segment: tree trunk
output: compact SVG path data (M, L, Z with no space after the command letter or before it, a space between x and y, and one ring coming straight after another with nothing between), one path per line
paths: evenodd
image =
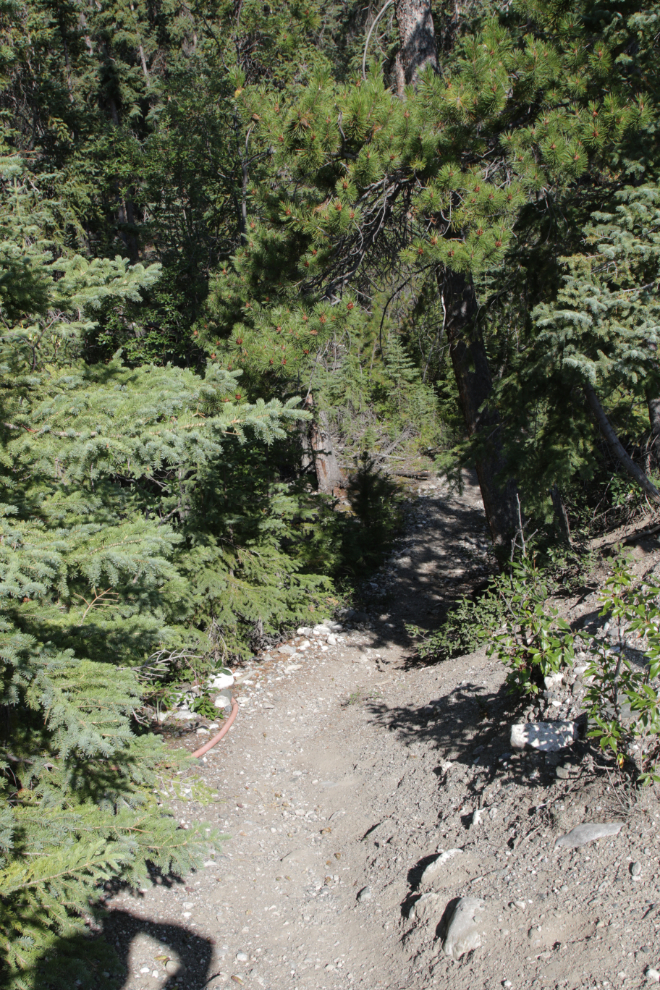
M512 479L506 479L506 462L501 443L501 429L498 412L488 402L493 387L483 338L476 324L477 303L472 281L462 274L447 272L441 289L451 358L463 414L469 436L476 436L481 441L475 464L486 515L494 545L500 556L507 557L518 527L518 506L516 485Z
M436 42L430 0L395 0L395 9L401 44L400 58L406 83L415 85L420 74L429 64L436 72L438 68Z
M625 450L614 430L598 398L590 384L583 384L583 390L588 404L599 426L613 453L627 472L653 501L660 504L660 493L644 472L632 459Z
M311 455L316 473L318 490L327 493L332 493L335 488L342 488L346 486L346 481L335 454L331 437L328 418L326 412L320 412L309 425L309 431L303 435L303 469L309 468ZM305 409L312 411L314 406L313 397L310 392L305 403Z
M553 484L550 491L557 528L565 541L570 545L572 545L569 520L567 512L557 485Z
M647 401L651 431L651 446L656 464L660 463L660 398L654 398L651 393L647 391Z
M311 423L311 443L314 454L318 490L327 493L332 493L335 488L345 487L345 479L337 460L333 447L327 414L322 411L316 420Z

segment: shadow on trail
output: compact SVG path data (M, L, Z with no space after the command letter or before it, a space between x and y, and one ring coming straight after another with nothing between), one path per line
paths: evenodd
M151 974L156 970L159 974L158 985L161 990L210 990L216 986L215 978L218 974L212 970L213 942L180 925L157 922L140 918L126 911L112 910L100 919L95 935L61 938L36 967L35 990L135 990L145 984L157 985ZM130 955L133 941L142 934L157 943L149 954L149 972L131 980L128 976ZM178 972L168 975L165 966L169 960L180 965Z
M401 742L412 749L419 743L435 748L442 759L435 771L439 786L451 789L455 778L457 789L477 795L496 781L502 786L513 784L534 790L554 779L558 754L529 749L512 751L510 743L511 724L523 720L523 710L529 700L511 695L504 684L495 693L474 682L456 687L449 695L420 707L407 706L391 707L375 698L367 705L375 722L397 735ZM571 762L590 746L580 739L570 750L562 752L562 760ZM468 784L463 779L463 772L468 766L474 775ZM472 808L469 813L462 817L462 824L466 829L470 826Z

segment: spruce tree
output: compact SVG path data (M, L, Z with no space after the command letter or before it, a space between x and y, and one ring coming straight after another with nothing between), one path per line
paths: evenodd
M3 706L2 861L0 865L0 922L5 986L33 987L38 960L61 939L83 929L103 881L116 878L137 887L147 879L147 864L166 872L187 870L203 847L203 831L181 831L159 796L186 763L157 737L139 730L144 691L138 668L157 647L166 653L194 622L194 594L210 596L202 566L203 554L188 547L187 570L197 569L197 584L186 574L179 555L186 542L185 527L174 525L153 492L166 488L181 517L194 512L195 485L217 480L225 447L248 440L246 430L267 440L284 435L283 422L301 417L294 403L240 401L236 374L213 370L203 379L186 369L163 367L125 368L118 354L113 362L91 367L81 359L82 340L100 306L134 300L159 277L159 266L128 265L124 259L89 259L67 252L48 235L52 205L40 195L35 177L15 155L0 161L3 214L0 242L2 337L0 552L0 661ZM273 551L270 579L289 608L296 568L269 536ZM208 549L216 586L220 580L222 553ZM307 609L311 580L300 579L297 601ZM85 985L101 985L80 960L76 965ZM251 594L225 595L227 614ZM256 564L245 563L244 586L249 586ZM61 974L60 985L71 986L72 972ZM169 624L178 611L181 631ZM270 614L286 607L269 601Z

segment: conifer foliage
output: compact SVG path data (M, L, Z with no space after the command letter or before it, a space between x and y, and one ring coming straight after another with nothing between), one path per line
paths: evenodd
M201 835L180 829L157 795L185 764L150 733L136 733L143 692L137 669L155 648L172 647L185 633L185 622L203 634L204 624L191 622L196 596L213 597L204 583L203 563L221 584L222 555L208 539L189 549L188 570L198 569L197 585L180 569L181 551L187 537L170 520L191 515L200 485L216 482L225 446L245 442L247 432L268 441L283 434L282 422L299 416L294 401L240 402L236 374L218 371L202 379L189 370L171 367L126 368L119 357L101 366L86 366L80 355L82 337L93 325L94 312L110 301L134 300L159 277L159 266L128 265L121 259L87 259L58 249L48 235L49 204L38 197L36 182L18 157L2 159L3 226L0 247L3 331L0 341L2 365L1 419L0 592L3 614L0 637L3 718L0 895L0 924L6 986L31 987L35 963L52 940L71 933L89 917L89 900L107 878L122 878L137 886L146 879L146 862L166 872L187 870L200 850ZM279 575L280 600L293 566Z

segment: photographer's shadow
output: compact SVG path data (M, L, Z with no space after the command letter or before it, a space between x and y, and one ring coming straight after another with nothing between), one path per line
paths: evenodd
M101 919L95 935L62 938L55 946L51 946L37 967L34 990L140 990L144 987L155 990L211 990L220 986L219 973L212 970L214 942L180 925L150 921L121 910L111 910Z

